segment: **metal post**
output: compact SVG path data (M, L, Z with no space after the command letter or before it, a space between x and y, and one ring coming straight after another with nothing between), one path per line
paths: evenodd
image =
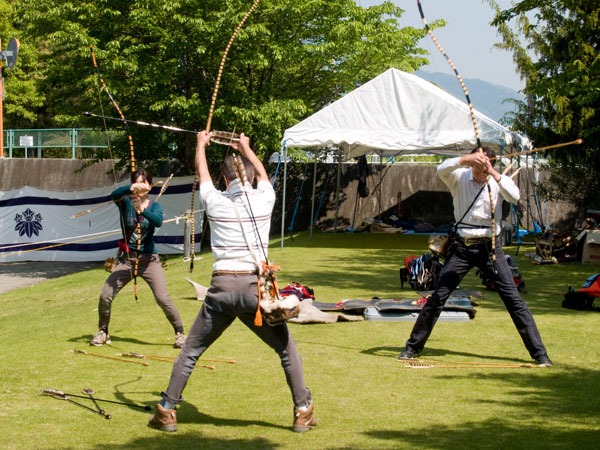
M382 210L382 191L383 171L383 156L379 155L380 158L379 163L380 161L379 168L380 168L379 173L380 177L379 184L379 196L378 200L379 206L379 216L381 216Z
M526 193L527 201L526 199L527 209L527 217L526 226L527 230L530 230L530 203L529 186L530 182L529 165L529 155L526 155Z
M74 127L70 132L71 138L71 145L72 155L72 159L76 159L76 149L77 135L77 131Z
M311 208L310 223L310 227L309 238L312 239L313 226L314 218L313 220L314 214L315 191L316 186L317 164L318 157L317 156L317 152L319 151L315 151L314 155L315 155L314 163L313 180L312 195Z
M287 178L287 148L284 143L282 146L284 161L283 189L282 202L282 206L281 229L281 249L283 250L284 246L285 228L285 210L286 200Z
M191 255L191 210L187 208L184 212L185 219L184 226L184 261L188 261L190 259Z
M4 141L3 118L3 108L4 86L4 79L2 73L2 59L0 56L0 157L4 157ZM0 52L2 47L2 42L0 38Z
M335 201L336 205L336 209L334 219L334 232L337 232L338 212L340 207L339 202L339 193L341 181L340 182L341 174L342 149L340 146L338 149L338 161L337 176Z

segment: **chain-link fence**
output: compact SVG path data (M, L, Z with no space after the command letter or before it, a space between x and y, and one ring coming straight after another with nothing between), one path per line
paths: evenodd
M64 129L26 129L4 130L4 143L3 156L11 158L60 158L73 159L94 157L99 152L109 148L106 132L85 128L66 128ZM109 132L111 139L117 136L121 133Z

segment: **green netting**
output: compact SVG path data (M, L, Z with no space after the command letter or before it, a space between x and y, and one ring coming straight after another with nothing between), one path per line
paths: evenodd
M66 128L62 129L19 129L3 131L3 157L51 157L76 158L108 148L107 136L104 131L85 128ZM111 131L109 136L111 140L119 134Z

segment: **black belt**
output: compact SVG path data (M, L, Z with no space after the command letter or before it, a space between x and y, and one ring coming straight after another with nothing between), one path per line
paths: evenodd
M220 270L219 270L215 270L212 274L213 278L215 276L246 276L255 275L255 276L258 274L256 270L252 271L249 270L245 271Z

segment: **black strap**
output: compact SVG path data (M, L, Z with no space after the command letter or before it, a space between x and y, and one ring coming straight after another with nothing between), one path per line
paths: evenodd
M140 224L143 219L143 214L141 213L138 214L136 210L137 221L136 226L132 228L132 230L126 235L124 241L128 248L129 246L129 241L137 229L137 225ZM150 206L151 202L150 200L148 204L148 205L146 209ZM124 212L123 215L125 214Z
M458 227L471 209L481 193L486 186L485 184L484 184L473 200L472 202L463 215L459 221L452 225L449 231L449 234L455 233L457 231Z

